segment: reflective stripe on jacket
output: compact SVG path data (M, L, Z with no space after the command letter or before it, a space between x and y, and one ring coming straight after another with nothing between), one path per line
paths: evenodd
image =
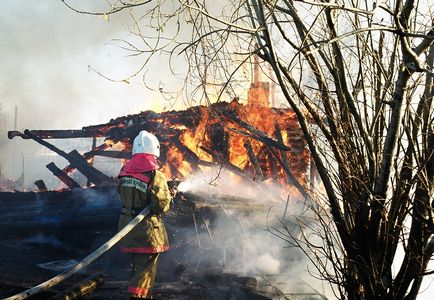
M156 169L153 180L151 180L153 171L144 173L145 177L149 178L146 183L133 177L125 176L119 178L119 191L124 214L120 215L119 226L120 230L134 218L135 214L140 212L146 205L151 210L151 214L142 221L121 241L121 251L128 253L155 253L167 251L169 248L169 242L167 234L162 218L162 214L167 212L170 207L171 198L165 175Z

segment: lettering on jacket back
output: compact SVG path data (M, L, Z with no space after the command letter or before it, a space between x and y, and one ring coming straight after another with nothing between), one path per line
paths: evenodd
M129 177L124 177L120 178L119 184L124 187L132 187L137 189L145 193L146 193L148 188L148 184L135 178Z

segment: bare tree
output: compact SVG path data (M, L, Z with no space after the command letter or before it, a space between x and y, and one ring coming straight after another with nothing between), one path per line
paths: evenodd
M146 59L140 70L144 69L149 58L163 51L173 57L184 54L189 66L185 76L207 101L210 89L235 97L245 85L244 67L255 54L270 65L284 99L296 113L312 156L319 173L325 193L310 192L311 198L323 206L311 206L317 212L322 244L316 245L308 240L299 244L311 257L323 278L335 284L340 298L357 299L416 299L424 276L433 272L426 269L434 251L432 206L434 178L434 116L432 105L434 94L433 69L434 51L433 6L429 0L387 0L374 2L358 0L319 1L313 0L259 0L218 2L186 0L180 2L148 1L113 1L107 11L82 13L107 14L135 6L132 11L137 41L122 42L127 50L136 55L143 55ZM403 247L405 254L403 261L396 261L398 247ZM148 35L149 26L154 27L158 34ZM279 232L284 239L292 235L288 232ZM332 225L323 215L331 214ZM164 29L170 27L169 33L163 34ZM391 269L395 261L396 273Z

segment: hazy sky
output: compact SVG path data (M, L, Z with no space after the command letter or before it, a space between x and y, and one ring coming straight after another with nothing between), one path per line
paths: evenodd
M10 1L0 0L0 75L0 105L6 120L0 124L0 166L5 176L17 177L21 172L21 152L26 160L26 173L33 171L38 174L37 168L46 175L51 176L43 164L33 164L35 142L18 139L10 140L6 138L7 131L14 129L14 110L18 107L17 129L73 129L107 122L113 118L150 109L154 110L171 109L170 104L157 93L146 89L140 77L130 80L130 84L110 82L89 69L89 65L113 79L124 79L134 72L145 58L139 57L127 57L127 53L109 42L115 38L128 39L132 38L128 29L132 23L130 15L126 13L111 15L108 21L101 16L93 16L78 14L70 10L59 0L48 0L32 1L18 0ZM146 70L153 86L158 85L160 78L171 82L163 63L156 58ZM28 175L29 184L35 179Z
M127 26L132 23L129 15L125 13L111 16L108 22L103 17L78 14L70 10L58 0L28 1L21 0L7 1L2 0L0 4L0 48L0 71L2 79L0 83L0 103L3 103L3 111L9 116L6 126L12 130L14 106L18 106L18 129L29 128L33 129L46 128L79 128L83 126L105 122L111 118L148 109L158 109L160 97L145 89L139 77L129 84L110 82L88 69L89 65L115 79L121 79L133 72L140 63L140 58L134 59L126 57L126 53L110 43L110 39L128 37ZM159 106L168 105L164 103Z

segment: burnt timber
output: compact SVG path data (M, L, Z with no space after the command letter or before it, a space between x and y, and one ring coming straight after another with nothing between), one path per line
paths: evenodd
M71 189L74 188L80 188L80 185L70 177L68 176L66 172L65 172L61 169L57 167L55 163L52 162L46 165L47 170L48 169L57 177L67 186Z
M62 265L68 264L71 260L78 261L105 242L116 232L120 206L117 192L115 186L105 186L85 189L77 189L62 191L0 193L0 254L3 258L0 262L0 298L8 296L46 280L60 272ZM237 270L238 263L236 258L242 256L240 237L248 238L246 230L240 223L240 218L249 214L267 213L267 205L248 203L249 199L216 196L210 201L199 196L179 193L165 219L171 242L171 250L162 256L155 293L163 299L235 299L277 299L276 287L266 287L256 277L237 275L229 270ZM129 264L116 246L86 270L62 284L31 299L59 299L62 295L77 291L77 287L92 287L93 293L79 299L126 299L125 287L129 272L126 266ZM233 229L230 235L218 225L222 221ZM233 211L230 217L225 212L225 208ZM101 274L93 281L97 272Z
M162 154L161 160L168 178L184 179L188 174L181 168L186 162L192 171L202 166L223 166L248 183L255 179L278 178L284 183L291 182L300 190L304 191L303 179L306 172L305 160L308 156L295 115L288 109L265 108L244 106L235 101L214 104L209 107L193 107L184 111L175 111L160 113L148 111L115 119L105 124L84 127L80 130L27 130L23 132L11 131L7 136L32 139L66 159L69 164L62 169L51 163L46 166L57 177L68 186L69 190L22 193L0 193L0 255L8 258L0 263L0 297L7 296L43 281L56 274L53 270L43 270L42 266L67 264L71 259L78 260L95 249L115 234L120 207L115 185L117 181L96 169L92 164L92 157L99 156L123 159L130 158L132 140L140 130L147 130L155 134L161 142ZM165 299L292 299L284 296L285 292L276 286L265 287L256 276L250 277L231 274L231 270L237 271L242 268L239 259L243 254L243 243L249 244L249 230L245 229L241 217L250 215L266 214L269 206L259 203L252 203L247 199L206 195L183 194L178 196L166 218L172 249L162 257L159 273L160 280L156 287L156 296ZM128 272L125 259L116 247L80 276L42 295L40 299L59 298L78 287L97 284L91 279L95 273L104 271L103 277L98 277L98 285L94 293L95 299L113 299L126 298L125 287ZM45 140L60 138L93 138L92 150L81 154L76 151L66 153ZM68 176L75 169L85 175L95 186L91 188L82 188ZM241 165L233 160L233 145L241 145L245 163ZM260 119L268 118L273 122L264 127L252 121L252 111L258 112ZM219 227L221 221L229 226L236 239L230 236L226 230ZM190 134L196 139L196 144L187 144L187 138ZM323 299L313 291L306 299ZM102 144L96 145L96 137L106 138ZM115 143L120 143L123 148L111 149ZM25 256L30 252L32 257Z
M309 156L295 115L290 109L246 106L235 101L215 103L208 107L198 106L182 111L171 111L160 113L147 111L110 120L108 123L84 127L80 130L24 130L24 132L8 131L9 138L20 137L26 139L32 139L67 159L70 164L62 169L67 175L76 169L85 175L89 181L97 185L116 184L114 180L93 167L89 161L96 156L124 159L130 157L132 141L140 130L148 130L160 139L162 153L160 160L163 165L163 171L168 178L183 179L200 166L222 165L242 177L266 179L274 178L282 184L293 184L303 195L306 175L310 162ZM106 138L99 146L93 145L91 150L82 154L76 152L66 153L45 140L52 139L92 138ZM109 149L115 144L120 144L122 149ZM261 124L265 118L270 124Z

